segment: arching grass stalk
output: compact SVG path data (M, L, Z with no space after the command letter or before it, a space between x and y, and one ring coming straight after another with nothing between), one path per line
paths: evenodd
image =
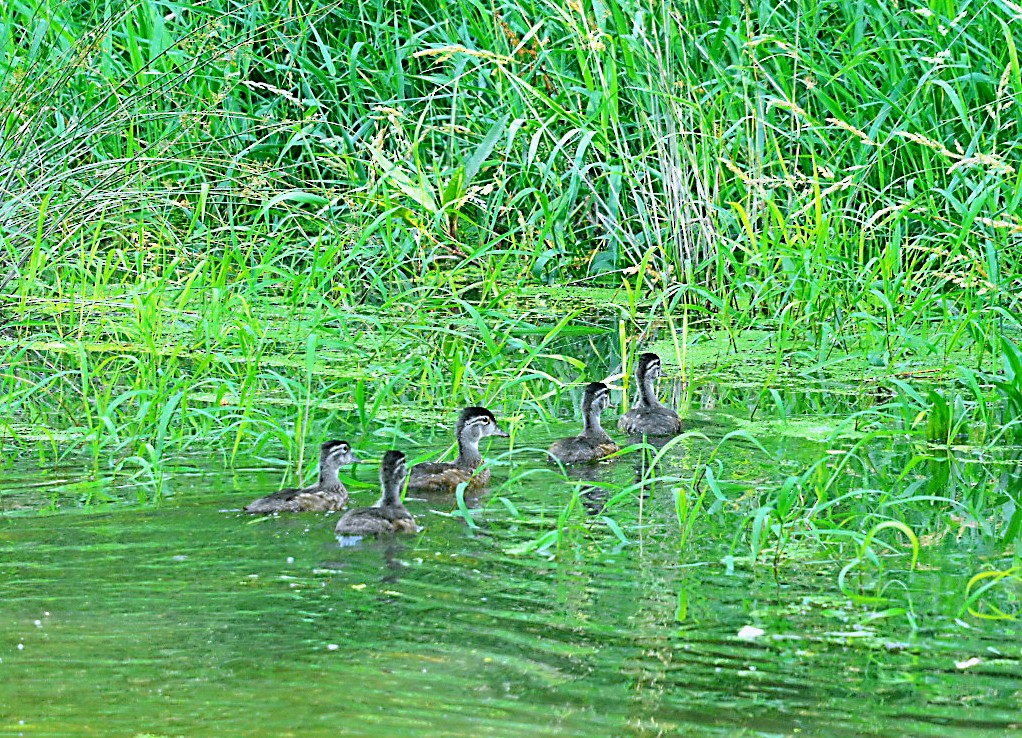
M995 570L981 572L972 576L966 584L965 593L965 599L959 610L959 617L966 612L976 618L987 620L1016 620L1017 616L1007 612L988 601L988 596L1004 586L1006 582L1022 583L1022 566L1015 566L1005 570Z
M887 529L894 529L904 534L908 539L912 550L909 571L914 570L919 557L920 547L919 539L909 526L902 522L894 520L888 520L873 526L864 536L859 548L858 556L843 567L838 577L838 586L844 594L855 601L865 603L874 603L883 602L883 597L863 595L860 586L859 591L853 590L847 581L850 573L867 561L880 569L880 562L870 545L878 532ZM888 550L896 550L891 546L887 545Z
M680 484L672 489L679 529L678 538L679 551L685 549L692 535L697 520L702 509L707 492L699 483L700 475L694 475L688 485ZM722 496L712 471L709 467L705 467L702 476L708 488L713 490L718 497Z

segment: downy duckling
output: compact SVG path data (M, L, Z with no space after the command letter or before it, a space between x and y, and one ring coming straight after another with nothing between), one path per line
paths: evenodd
M411 513L406 509L401 500L401 495L407 473L404 453L392 449L384 455L380 465L380 483L382 491L380 499L371 507L353 509L345 513L338 522L335 528L335 534L339 536L363 536L403 532L416 533L419 529Z
M604 383L594 382L586 386L582 404L583 416L583 432L575 437L557 440L549 449L549 454L563 464L577 464L595 462L619 450L618 446L601 426L600 415L611 403L610 391Z
M456 432L459 454L454 462L424 462L411 467L408 490L428 492L454 492L460 483L467 482L470 489L480 489L486 487L491 475L489 469L476 471L483 461L478 449L479 441L486 436L510 437L507 433L499 427L493 414L484 407L468 407L463 410L457 422Z
M680 432L681 422L678 413L661 403L657 397L654 385L655 380L662 375L661 360L655 353L644 353L639 356L635 366L635 381L638 391L638 397L631 409L620 417L618 424L619 430L632 436L671 436Z
M245 512L252 513L296 512L307 511L333 511L342 509L348 500L348 492L338 477L338 469L345 464L356 463L360 460L354 455L349 444L344 441L328 441L321 446L319 479L315 485L306 488L286 489L255 500L245 507Z

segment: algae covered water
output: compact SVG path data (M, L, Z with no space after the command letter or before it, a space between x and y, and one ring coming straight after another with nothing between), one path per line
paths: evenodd
M970 572L988 569L1006 553L984 544L972 526L927 540L914 567L903 541L891 535L875 566L844 572L843 548L792 540L784 551L765 551L754 566L746 546L735 546L731 511L705 497L700 518L684 533L684 470L710 446L694 437L668 450L652 483L631 487L644 470L633 457L579 478L550 469L531 447L490 446L497 463L491 492L460 509L448 499L412 499L407 503L424 527L421 535L341 547L331 533L335 515L244 516L241 504L279 482L266 469L220 473L201 457L188 457L168 479L168 500L154 507L107 506L48 514L12 513L0 520L0 735L114 735L644 735L1008 736L1022 731L1022 631L1016 621L972 616L962 587ZM725 490L753 485L777 473L751 444L731 447ZM56 493L31 486L23 463L5 475L0 491L8 508L53 505ZM353 495L359 505L375 497L372 468L358 470ZM990 594L1003 613L1018 605L1017 583ZM806 443L778 443L782 467L807 452ZM538 448L570 427L551 426L530 439ZM703 428L728 428L729 416L706 413ZM741 495L727 493L727 507L741 506Z

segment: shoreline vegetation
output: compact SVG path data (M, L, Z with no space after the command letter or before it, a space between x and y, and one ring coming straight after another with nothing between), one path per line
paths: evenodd
M1021 223L1019 9L1013 3L726 3L338 3L131 2L115 13L109 4L27 1L0 8L0 325L0 468L27 460L89 459L93 475L122 474L158 500L168 460L197 449L216 449L226 465L274 447L306 477L326 427L341 425L378 444L409 434L401 425L448 423L457 407L485 403L519 430L575 417L582 385L605 378L626 395L631 358L647 348L662 354L668 379L679 381L682 418L712 401L743 418L674 482L682 540L706 509L741 509L737 536L756 560L798 538L849 535L859 563L875 559L876 535L918 546L955 522L997 543L1009 558L1022 530L1017 444L1022 418ZM770 438L793 428L821 446L816 459L757 483L735 506L720 480L729 443L757 444L774 461ZM845 478L850 466L877 464L866 447L880 440L900 448L891 488L869 498ZM995 456L998 464L972 478L959 467ZM624 485L611 498L631 501L641 486ZM547 550L557 537L547 532L529 550ZM614 536L628 534L607 514Z

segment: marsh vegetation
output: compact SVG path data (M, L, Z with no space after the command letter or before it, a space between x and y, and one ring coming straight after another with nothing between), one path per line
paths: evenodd
M126 679L145 713L112 696L101 720L119 730L198 731L214 673L231 685L218 704L239 735L262 729L336 732L340 718L381 734L445 719L451 735L483 723L496 736L555 723L561 733L813 734L1002 735L1017 729L1022 605L1022 426L1020 13L1016 3L907 2L423 2L25 2L0 6L0 552L0 718L0 734L24 720L54 734L86 733L96 712L54 664L91 671L102 694L119 695ZM512 437L488 448L489 492L406 502L424 531L400 543L337 549L330 518L249 520L232 512L254 497L315 479L320 442L343 437L371 461L399 447L413 464L446 454L459 408L486 405ZM625 443L613 460L583 473L548 463L550 441L578 433L582 387L605 380L621 410L636 396L629 369L643 350L663 358L662 396L682 417L682 433L664 444ZM341 477L359 507L378 497L373 463ZM358 683L348 703L326 681L309 690L308 678ZM147 638L180 644L153 656ZM152 593L152 602L123 589L125 580ZM135 666L109 664L110 647Z

